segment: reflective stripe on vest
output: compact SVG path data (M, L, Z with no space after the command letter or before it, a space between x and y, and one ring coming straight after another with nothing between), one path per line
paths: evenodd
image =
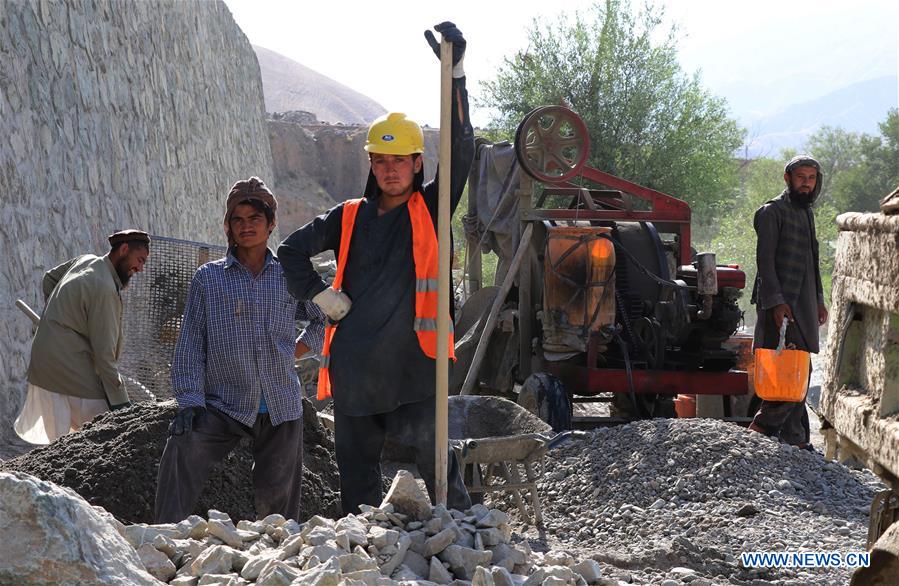
M438 267L438 242L432 219L422 196L419 192L415 192L407 203L412 227L413 243L413 256L416 277L415 316L413 327L416 332L422 351L431 358L436 359L437 349ZM450 322L448 336L448 357L455 361L453 328Z
M415 317L413 327L422 350L428 357L436 359L437 345L438 249L438 243L431 216L420 192L415 192L408 201L407 206L412 227L413 257L416 278L415 289ZM350 240L358 208L362 200L348 200L344 205L343 212L340 251L338 259L336 276L332 287L339 290L347 260ZM328 368L330 361L330 343L338 325L334 324L326 327L318 385L317 398L321 400L331 396L330 379ZM453 326L450 322L448 337L448 356L455 361Z

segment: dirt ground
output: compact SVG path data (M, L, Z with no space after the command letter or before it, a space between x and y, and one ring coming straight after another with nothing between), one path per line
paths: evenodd
M152 523L158 465L166 441L168 425L175 411L174 403L139 403L130 408L105 414L86 425L82 432L68 435L45 447L37 448L17 458L0 463L1 471L18 470L72 489L92 504L101 506L125 523ZM339 478L333 455L333 441L328 431L321 426L310 403L304 402L304 439L302 519L317 514L335 518L340 517ZM205 517L212 508L228 513L232 519L255 519L252 484L252 459L248 441L242 443L212 472L194 512Z
M165 443L168 425L175 410L173 403L139 403L131 408L102 415L87 425L81 433L71 434L48 446L33 449L23 442L11 442L3 446L0 458L23 454L0 463L0 470L19 470L73 489L91 503L105 508L125 523L152 522L158 464ZM317 514L334 518L341 516L339 497L339 477L335 460L332 435L320 423L311 402L304 400L304 469L301 519ZM249 442L245 441L213 471L195 510L196 514L205 515L212 508L224 511L234 519L252 519L256 517L252 500L252 459ZM482 398L480 403L467 404L462 400L451 401L455 419L468 421L469 428L451 430L452 437L482 437L488 434L479 428L518 427L528 424L511 417L496 418L483 415L493 412L492 398ZM384 473L386 490L397 468L415 469L414 465L397 463L412 460L400 448L387 444L385 451ZM823 454L823 440L817 415L809 406L813 446ZM575 405L576 414L607 415L608 404ZM812 385L820 384L820 368L815 368Z

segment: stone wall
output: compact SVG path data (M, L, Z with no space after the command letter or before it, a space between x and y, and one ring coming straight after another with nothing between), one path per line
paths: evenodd
M829 320L832 329L824 351L825 359L820 405L822 414L829 424L821 427L828 441L828 453L836 448L840 461L853 453L866 465L879 473L884 470L894 479L899 477L899 268L895 261L899 243L899 216L850 212L838 215L837 222L840 231L837 243ZM893 482L894 488L899 489L899 482ZM850 306L854 314L849 320Z
M273 176L259 67L250 44L221 1L165 1L123 2L104 0L0 1L0 216L0 248L4 256L0 272L0 441L11 437L12 420L21 404L32 329L29 321L12 303L19 297L40 311L40 280L45 270L82 252L106 253L105 235L123 227L138 227L160 235L222 244L223 199L233 181L255 173L270 181Z
M322 211L349 198L361 197L369 171L368 157L363 148L366 140L368 127L357 125L301 124L282 119L269 119L268 127L279 200L283 212L279 220L283 234L303 224ZM430 181L435 176L440 131L426 127L425 132L425 182Z

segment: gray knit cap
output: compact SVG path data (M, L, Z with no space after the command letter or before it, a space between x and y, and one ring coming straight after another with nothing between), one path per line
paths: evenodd
M795 156L785 165L784 172L789 173L794 169L801 166L811 166L817 169L821 173L821 167L818 161L809 155L803 154L799 155Z
M793 157L785 166L784 173L790 173L795 169L802 166L810 166L815 168L817 172L816 184L814 189L811 194L811 201L814 202L820 193L823 182L823 173L819 162L811 156L806 154L801 154Z

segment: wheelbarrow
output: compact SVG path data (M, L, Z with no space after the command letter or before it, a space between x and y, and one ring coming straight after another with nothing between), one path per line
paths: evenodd
M536 482L543 474L544 457L548 451L569 439L587 437L585 432L568 430L554 435L535 433L474 439L450 440L458 458L469 493L476 495L497 492L509 492L522 515L522 519L538 526L542 524L542 514ZM530 500L530 511L525 503Z

